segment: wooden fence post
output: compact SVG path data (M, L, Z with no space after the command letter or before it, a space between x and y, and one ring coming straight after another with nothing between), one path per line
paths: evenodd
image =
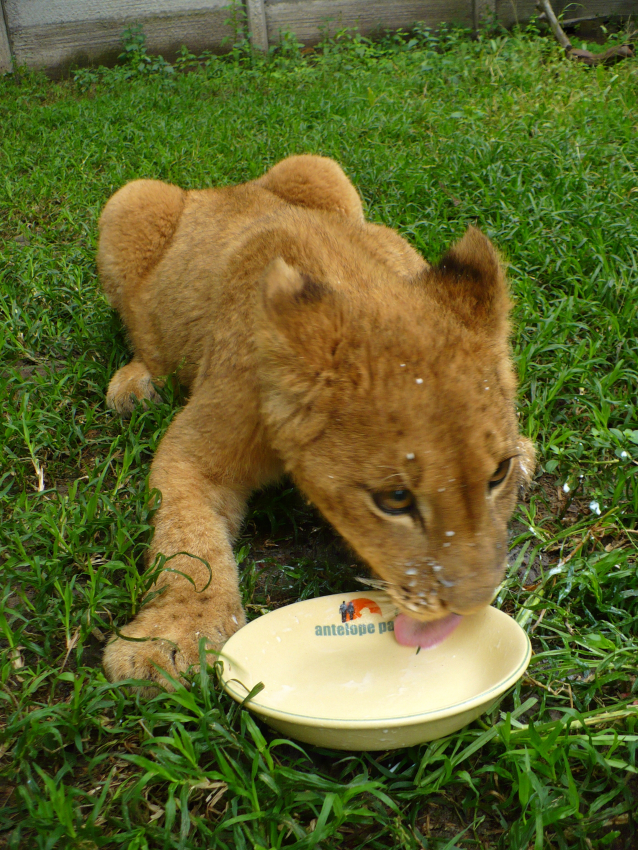
M2 0L0 0L0 74L12 72L13 66L7 27Z
M248 23L252 46L257 49L266 52L268 49L268 40L264 0L246 0L246 4Z

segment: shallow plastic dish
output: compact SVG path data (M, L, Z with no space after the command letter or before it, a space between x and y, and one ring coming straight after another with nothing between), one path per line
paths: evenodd
M320 597L281 608L256 619L232 636L221 653L220 675L225 690L240 703L261 682L264 687L245 704L273 728L300 741L331 748L354 750L382 750L409 746L448 735L474 720L523 675L532 653L527 635L512 618L492 606L463 619L454 632L435 648L418 650L397 644L392 626L398 608L384 592L363 592Z

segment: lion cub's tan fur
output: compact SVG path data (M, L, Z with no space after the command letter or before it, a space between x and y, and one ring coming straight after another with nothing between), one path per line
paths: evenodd
M507 526L519 483L532 472L533 448L519 436L514 405L515 383L508 352L508 294L502 267L489 240L472 228L433 269L393 230L365 222L359 196L336 162L320 157L300 156L284 160L258 180L236 187L187 192L161 182L142 180L127 184L110 199L101 217L98 262L103 288L127 327L135 358L112 377L107 403L125 415L134 401L153 398L153 380L176 371L190 393L188 404L173 420L153 460L150 485L163 493L149 555L174 555L156 584L162 589L121 633L144 641L113 640L105 651L104 664L110 678L135 677L164 683L152 662L176 676L198 660L198 641L204 635L214 650L245 622L232 547L251 491L287 473L381 578L401 609L418 620L436 619L450 611L467 614L488 603L504 571ZM413 492L414 510L389 515L374 495L399 489ZM511 457L506 477L494 486L495 470Z

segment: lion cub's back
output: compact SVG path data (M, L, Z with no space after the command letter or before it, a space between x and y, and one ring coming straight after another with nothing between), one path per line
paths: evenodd
M216 337L233 340L233 348L247 345L251 337L251 304L262 269L277 255L285 255L294 265L297 255L307 273L320 275L333 265L363 269L372 261L403 277L417 275L427 264L395 230L363 221L360 202L354 188L343 202L347 209L333 208L339 198L336 190L328 209L313 209L308 198L306 204L295 204L263 179L227 188L186 191L160 181L140 180L127 184L110 199L101 215L98 265L103 286L112 305L121 313L137 353L143 358L154 375L166 375L180 368L181 380L190 385L206 348ZM347 289L347 277L337 271L335 277L343 280Z
M102 285L109 301L121 314L135 349L155 375L169 374L185 362L189 364L181 376L188 385L191 381L202 353L203 341L215 319L215 302L223 282L220 277L225 255L241 237L242 231L255 227L255 222L286 203L263 189L249 185L216 189L185 191L176 186L153 180L136 180L125 185L109 199L100 218L97 262Z

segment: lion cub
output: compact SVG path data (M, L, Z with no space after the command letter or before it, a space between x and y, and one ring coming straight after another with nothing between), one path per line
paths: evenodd
M100 220L98 268L106 296L121 315L134 349L134 359L115 374L108 388L107 404L125 416L135 401L154 398L153 380L176 371L190 393L188 404L173 420L152 462L150 485L162 492L148 561L160 553L172 557L157 581L159 592L105 650L104 665L111 680L132 677L165 684L154 663L176 677L197 661L200 637L216 650L245 623L232 548L251 492L287 473L383 581L400 611L394 633L401 644L428 646L442 639L462 616L489 604L506 564L506 528L521 482L532 474L534 447L519 435L514 403L516 384L509 357L508 290L495 248L473 227L431 268L395 231L365 221L358 194L335 161L315 156L292 156L249 184L190 192L158 181L138 180L123 187L108 201Z

